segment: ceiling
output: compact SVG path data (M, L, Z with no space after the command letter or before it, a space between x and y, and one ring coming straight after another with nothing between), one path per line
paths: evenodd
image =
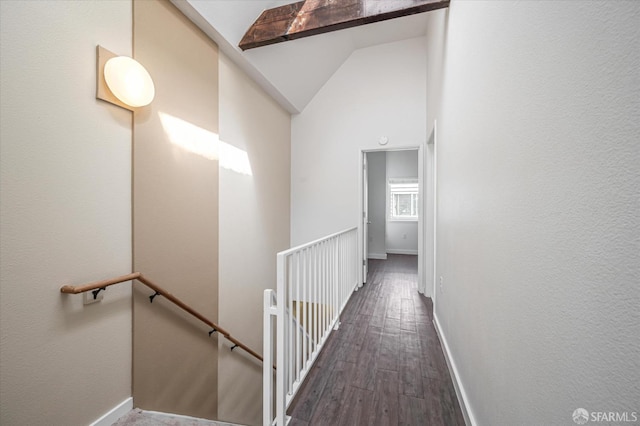
M178 8L218 44L220 49L242 68L285 108L292 113L300 113L320 89L351 54L354 50L375 45L393 42L425 35L427 14L423 13L281 43L248 50L243 52L238 48L238 44L246 31L254 22L263 10L295 2L288 0L171 0Z

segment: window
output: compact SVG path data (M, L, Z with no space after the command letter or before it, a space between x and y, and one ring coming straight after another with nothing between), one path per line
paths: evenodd
M389 220L418 220L418 192L419 188L417 179L389 179Z

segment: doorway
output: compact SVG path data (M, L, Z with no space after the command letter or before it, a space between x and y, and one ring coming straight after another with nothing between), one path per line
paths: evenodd
M418 256L418 289L420 293L425 294L425 285L423 273L425 260L423 242L423 182L424 178L423 167L423 150L420 146L392 149L364 150L361 153L362 171L362 193L361 252L363 261L362 282L366 283L369 259L386 260L388 255L396 254Z

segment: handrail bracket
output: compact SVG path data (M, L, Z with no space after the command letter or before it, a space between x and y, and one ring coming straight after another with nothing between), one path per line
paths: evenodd
M106 287L102 287L92 291L91 292L93 296L93 299L96 300L98 295L101 291L106 291Z
M149 296L150 302L151 303L153 303L154 298L157 296L161 296L162 294L160 292L156 291L154 294Z

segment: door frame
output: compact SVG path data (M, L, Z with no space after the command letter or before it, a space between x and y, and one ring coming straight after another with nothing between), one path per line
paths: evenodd
M429 136L425 152L427 169L425 172L427 185L428 185L427 191L431 191L430 197L425 197L425 222L427 227L429 227L432 234L432 240L427 249L427 256L430 256L432 265L431 276L425 278L425 285L431 288L431 296L433 303L433 308L435 313L435 308L437 296L437 258L436 254L437 248L437 210L438 202L437 179L437 122L434 120L432 132Z
M401 145L387 146L363 149L359 150L359 180L358 185L359 191L358 232L360 237L358 247L360 261L364 262L368 262L367 255L363 250L366 245L364 240L365 236L363 212L367 211L364 203L365 197L364 167L366 154L370 152L378 152L401 151L412 150L417 151L418 157L418 166L419 198L418 231L418 289L419 293L429 296L429 290L424 276L425 256L430 255L431 250L425 250L424 237L424 225L425 217L424 205L424 185L425 181L424 164L424 144L416 144L414 145ZM365 265L359 269L360 287L366 282L366 276L364 276Z

